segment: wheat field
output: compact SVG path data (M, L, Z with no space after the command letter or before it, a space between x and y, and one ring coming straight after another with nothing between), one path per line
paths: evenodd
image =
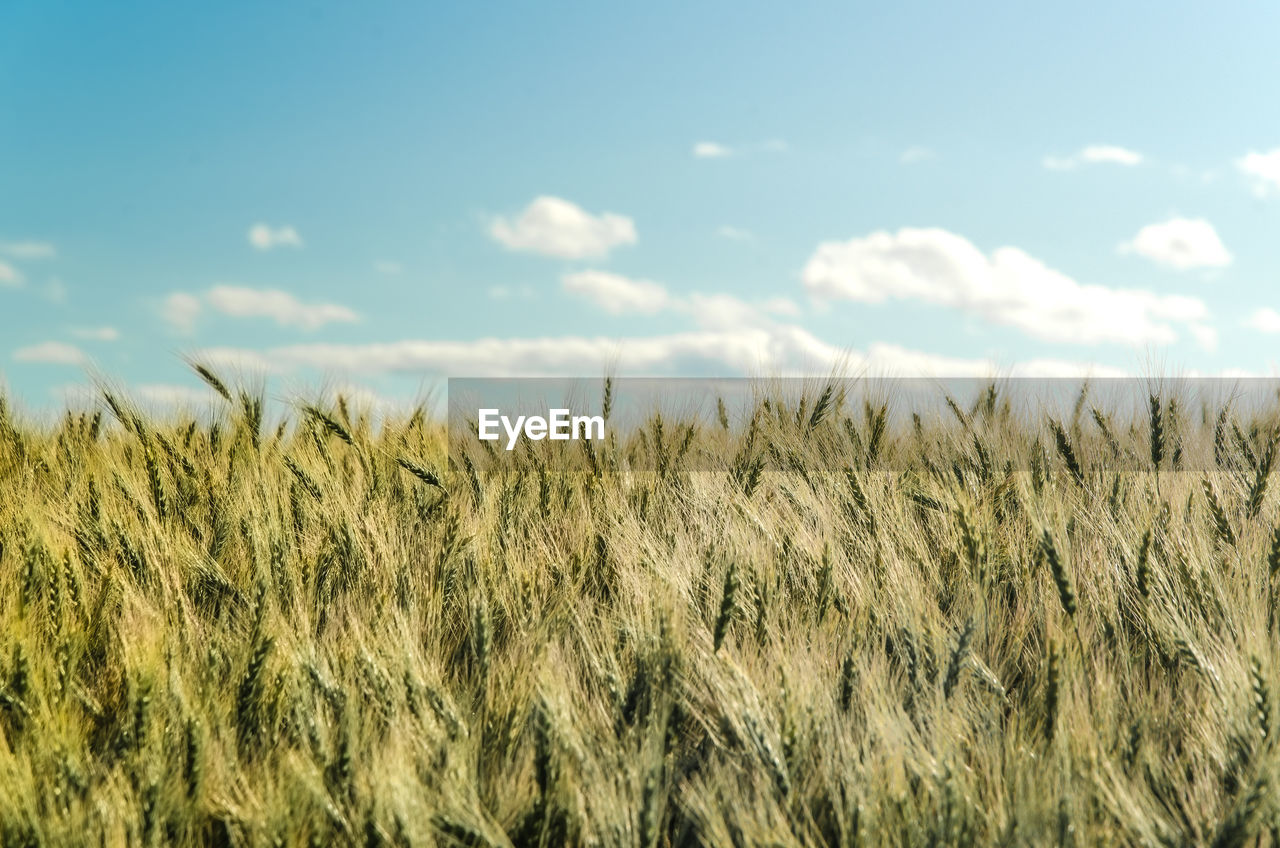
M1276 752L1278 504L1269 486L1280 410L1216 409L1153 391L1145 414L1125 417L1082 396L1069 417L1031 422L1013 413L996 385L973 403L952 401L949 418L896 422L882 406L853 404L821 383L802 401L762 400L745 426L654 418L641 430L594 447L572 468L530 449L500 467L451 460L444 425L421 411L378 421L345 402L296 404L282 422L266 420L263 396L196 369L223 398L211 415L144 414L123 395L104 391L97 409L42 423L0 404L0 845L139 845L1090 845L1277 844ZM699 470L710 452L726 458L723 472Z

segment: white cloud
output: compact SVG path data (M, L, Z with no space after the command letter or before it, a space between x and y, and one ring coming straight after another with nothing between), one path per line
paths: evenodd
M753 234L746 230L727 225L722 225L716 231L717 236L731 240L740 241L747 241L753 239Z
M243 318L263 317L272 319L281 326L313 330L333 322L357 322L360 316L347 307L331 303L304 304L291 294L280 290L260 290L237 286L219 285L206 292L205 299L211 308L226 315Z
M673 309L688 316L700 327L705 329L728 330L738 327L772 327L775 323L774 315L795 316L799 310L798 306L786 298L773 298L763 303L747 302L727 293L715 293L707 294L696 292L687 295L671 298L671 305Z
M1259 152L1253 151L1238 160L1236 164L1240 171L1250 178L1254 182L1255 193L1261 196L1265 196L1274 191L1280 191L1280 146L1267 152Z
M17 287L22 285L23 281L23 277L17 269L6 263L0 260L0 287Z
M276 368L310 368L328 372L442 374L465 374L477 376L542 376L600 371L611 366L634 373L710 372L727 368L740 373L780 373L810 369L827 370L840 356L840 352L798 327L751 328L717 331L696 331L642 338L568 337L483 339L457 342L418 340L365 344L311 344L274 348L256 356Z
M561 281L565 291L584 296L609 313L616 315L630 313L654 314L669 304L669 297L665 288L659 284L646 280L632 280L617 274L594 270L588 270L565 275Z
M29 260L49 259L56 256L56 250L53 244L46 242L28 241L0 243L0 253L16 259Z
M593 269L563 275L563 288L613 313L658 312L679 316L693 324L692 330L627 338L578 335L448 341L420 339L365 343L309 343L278 346L262 350L214 348L196 353L196 358L215 367L265 374L290 375L320 372L328 375L509 376L579 375L595 372L656 375L704 374L796 376L854 370L905 375L963 376L1008 374L1010 370L984 358L955 359L876 342L863 352L833 346L796 323L787 322L803 312L794 301L780 296L753 303L725 293L672 293L660 284ZM1058 360L1034 360L1011 369L1018 375L1112 374L1113 370Z
M1207 351L1211 352L1217 349L1219 334L1217 329L1207 324L1201 323L1196 323L1188 325L1188 330L1200 348Z
M561 280L565 291L583 296L610 314L653 314L665 311L687 316L697 326L706 330L731 330L741 328L766 328L776 326L775 315L795 317L800 314L799 306L787 298L775 297L762 302L748 302L726 293L707 294L698 292L680 295L672 294L661 284L648 280L635 280L613 273L595 270L566 274Z
M248 233L248 242L257 249L264 251L283 246L298 248L302 247L303 243L300 235L294 227L286 225L274 228L264 223L257 223L251 227Z
M936 158L936 153L931 149L927 147L917 145L906 148L899 156L899 163L906 165L915 164Z
M1144 158L1141 153L1115 145L1088 145L1077 154L1080 160L1085 163L1098 163L1115 164L1132 167L1142 163Z
M70 365L82 365L87 359L83 352L73 345L56 341L49 341L21 348L14 352L13 357L16 361L47 364Z
M802 311L799 305L788 298L782 297L775 297L767 300L760 304L760 308L765 312L789 317L798 317Z
M715 142L705 141L695 143L692 149L692 154L698 158L725 158L733 155L734 151L727 146Z
M1140 153L1120 146L1100 144L1086 146L1068 157L1045 156L1042 162L1044 167L1054 170L1071 170L1083 164L1114 164L1131 167L1141 164L1145 157Z
M1127 376L1123 369L1055 359L1035 359L1003 367L996 360L979 358L954 358L910 350L894 344L873 343L861 363L872 376L984 377L999 376L1038 378L1076 378L1088 376L1099 378Z
M637 243L637 235L633 221L628 217L608 212L592 215L570 201L550 196L539 196L513 221L498 217L491 226L489 235L509 249L569 259L596 258L604 257L615 247Z
M650 337L622 339L606 337L487 338L470 341L411 340L368 344L307 344L279 347L261 352L222 348L202 352L200 359L216 364L226 362L264 372L283 373L301 369L318 369L325 372L502 375L553 375L614 368L635 373L704 373L722 371L780 374L827 370L844 358L842 351L821 341L799 326L779 324L774 316L797 314L799 308L787 298L774 298L757 305L724 294L671 295L661 284L598 271L585 271L564 276L564 289L587 298L611 313L665 310L688 317L699 327L694 330Z
M1104 342L1137 345L1174 342L1179 336L1175 326L1201 324L1209 317L1206 305L1197 298L1081 284L1015 247L1002 247L987 255L963 237L941 229L903 229L895 233L881 231L845 242L821 243L802 271L802 282L813 297L879 303L892 299L906 299L955 308L1049 341L1086 344Z
M117 341L120 337L120 333L115 327L107 326L100 327L80 327L71 329L71 334L78 338L91 341L112 342Z
M374 263L372 268L379 273L390 275L396 275L401 273L403 269L401 263L393 261L382 260Z
M161 313L163 318L175 331L185 334L193 333L196 320L202 310L202 305L200 299L194 295L182 292L175 292L167 296L161 305Z
M207 306L217 312L236 318L269 318L281 326L313 330L330 323L359 321L359 315L347 307L329 303L305 304L288 292L269 289L262 290L230 285L218 285L201 295L183 292L171 293L162 304L161 311L165 320L175 330L184 334L192 334L197 319Z
M1179 270L1227 267L1233 259L1210 222L1204 219L1174 218L1164 222L1144 226L1132 240L1121 245L1121 252L1138 254L1163 266Z
M1280 312L1268 307L1256 309L1244 322L1245 325L1262 332L1271 334L1280 333Z
M494 338L450 342L419 340L366 344L314 344L280 347L261 352L224 350L203 352L202 361L258 362L260 373L287 373L309 369L327 373L441 375L461 374L498 377L559 376L611 372L624 375L714 374L775 377L826 374L837 369L874 376L986 377L991 376L1042 377L1127 376L1121 369L1056 359L1035 359L1006 367L992 359L948 357L907 349L895 344L872 343L865 352L836 348L794 324L724 330L704 330L647 337L619 338L590 337Z

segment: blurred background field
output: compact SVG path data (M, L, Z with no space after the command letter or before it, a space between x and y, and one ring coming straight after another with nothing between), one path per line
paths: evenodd
M1113 410L1084 393L1058 417L1019 417L999 383L971 399L940 398L946 416L914 421L816 382L804 397L762 397L741 421L652 417L622 436L576 446L580 463L530 448L490 466L450 452L444 423L423 411L378 420L348 401L299 403L283 421L265 421L263 397L197 367L221 399L212 414L155 416L108 389L93 410L42 423L0 406L0 843L7 845L495 845L1270 844L1276 842L1276 572L1280 565L1273 472L1279 407L1213 408L1155 387L1139 410ZM724 470L700 470L713 452Z

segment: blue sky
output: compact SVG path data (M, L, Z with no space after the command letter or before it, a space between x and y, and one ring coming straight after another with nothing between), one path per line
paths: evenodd
M9 0L0 32L0 379L29 405L55 403L99 372L159 401L198 390L182 355L293 385L352 384L395 398L449 375L826 373L836 361L882 373L1141 373L1155 363L1182 371L1273 373L1280 310L1280 115L1273 106L1280 8L1269 4L959 4L545 3L114 3Z

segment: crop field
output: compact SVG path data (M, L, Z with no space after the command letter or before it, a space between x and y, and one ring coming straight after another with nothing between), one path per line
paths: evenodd
M572 446L579 463L539 449L518 449L500 465L452 458L444 424L422 412L378 420L344 401L293 404L282 420L265 413L263 396L197 369L220 397L213 412L152 414L107 389L94 408L45 422L0 405L0 844L6 846L313 845L624 846L1276 844L1280 667L1275 613L1280 501L1271 481L1280 411L1215 407L1154 388L1136 416L1082 396L1061 418L1016 415L999 385L922 422L817 384L803 401L761 400L746 424L653 418L632 434Z

